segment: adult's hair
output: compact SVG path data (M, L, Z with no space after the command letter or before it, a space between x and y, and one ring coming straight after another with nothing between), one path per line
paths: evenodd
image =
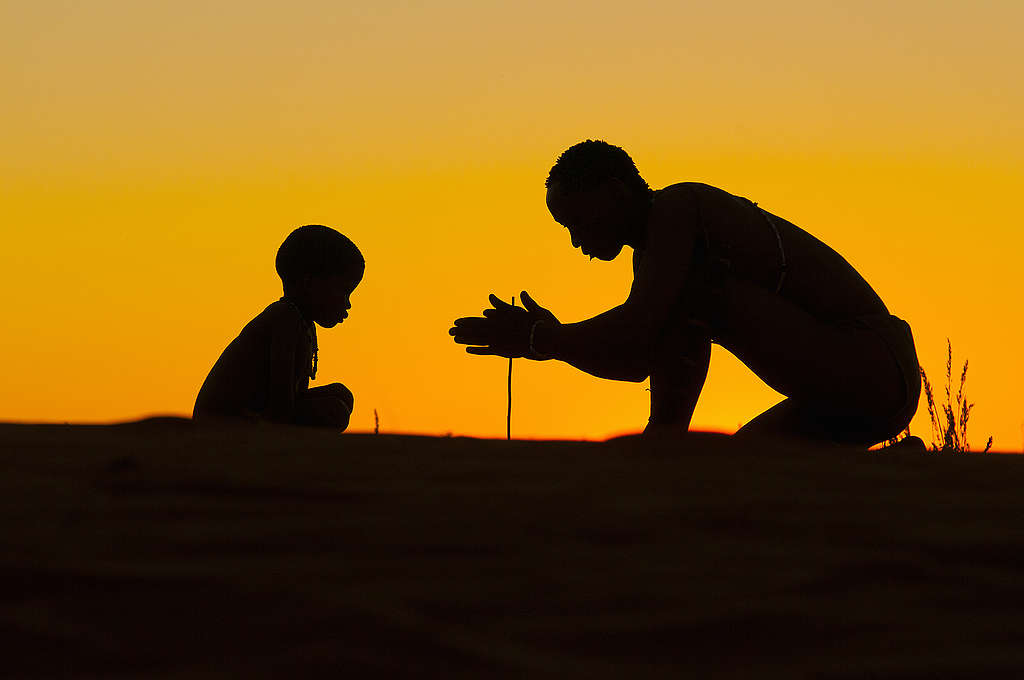
M301 280L305 275L318 276L338 273L343 274L366 265L361 253L352 241L342 234L331 228L321 225L305 225L294 230L287 236L277 252L275 263L276 270L285 285Z
M645 195L651 191L647 183L640 175L633 160L623 149L603 141L587 139L570 147L561 154L552 168L545 182L545 186L550 189L553 185L560 193L569 194L593 188L611 178L618 179L631 189Z

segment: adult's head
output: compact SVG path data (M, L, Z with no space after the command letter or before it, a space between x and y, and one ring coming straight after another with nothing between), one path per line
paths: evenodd
M622 148L597 140L586 140L569 148L561 154L552 168L545 183L547 190L547 205L554 219L569 230L573 248L580 248L585 255L605 260L613 260L625 245L635 245L642 234L650 208L651 190L639 173L633 161Z
M341 233L322 225L305 225L294 230L286 238L277 252L275 267L282 280L285 296L300 305L311 320L325 327L333 326L345 318L350 307L350 295L361 280L365 269L365 260L353 242Z

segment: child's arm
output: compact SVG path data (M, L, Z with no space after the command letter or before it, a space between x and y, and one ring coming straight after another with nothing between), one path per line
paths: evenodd
M297 368L295 364L303 321L288 308L282 307L276 311L270 322L270 341L266 359L267 364L266 407L263 415L266 419L274 422L291 423L295 421L295 404L297 388Z

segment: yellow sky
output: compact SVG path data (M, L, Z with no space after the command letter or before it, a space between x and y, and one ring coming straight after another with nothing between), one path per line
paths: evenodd
M280 294L272 256L289 229L311 221L332 225L352 237L368 257L367 273L345 326L321 333L321 377L349 384L358 398L354 429L372 429L375 407L385 430L498 436L504 434L504 362L466 357L445 334L451 319L481 310L490 291L507 298L525 288L565 320L578 320L623 300L628 284L628 262L591 263L577 253L543 207L543 179L559 151L583 138L601 138L628 149L651 186L701 180L751 198L824 239L850 260L915 331L921 361L935 382L944 371L946 336L971 364L972 444L994 434L997 448L1021 449L1023 418L1019 264L1022 238L1016 198L1024 179L1024 95L1019 87L1024 6L1018 2L883 2L581 3L77 2L0 3L0 198L6 227L0 266L6 312L0 320L0 353L8 362L0 409L4 420L107 421L157 413L187 413L207 369L244 323ZM561 365L516 363L514 431L518 436L599 437L644 426L647 395L643 385L603 382ZM779 398L717 347L694 426L731 431ZM914 432L927 435L921 409Z

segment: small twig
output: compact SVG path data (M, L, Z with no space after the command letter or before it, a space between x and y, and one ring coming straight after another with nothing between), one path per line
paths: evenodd
M512 393L512 358L510 357L508 361L507 395L507 419L506 438L510 442L511 428ZM515 295L512 298L512 306L515 307Z

